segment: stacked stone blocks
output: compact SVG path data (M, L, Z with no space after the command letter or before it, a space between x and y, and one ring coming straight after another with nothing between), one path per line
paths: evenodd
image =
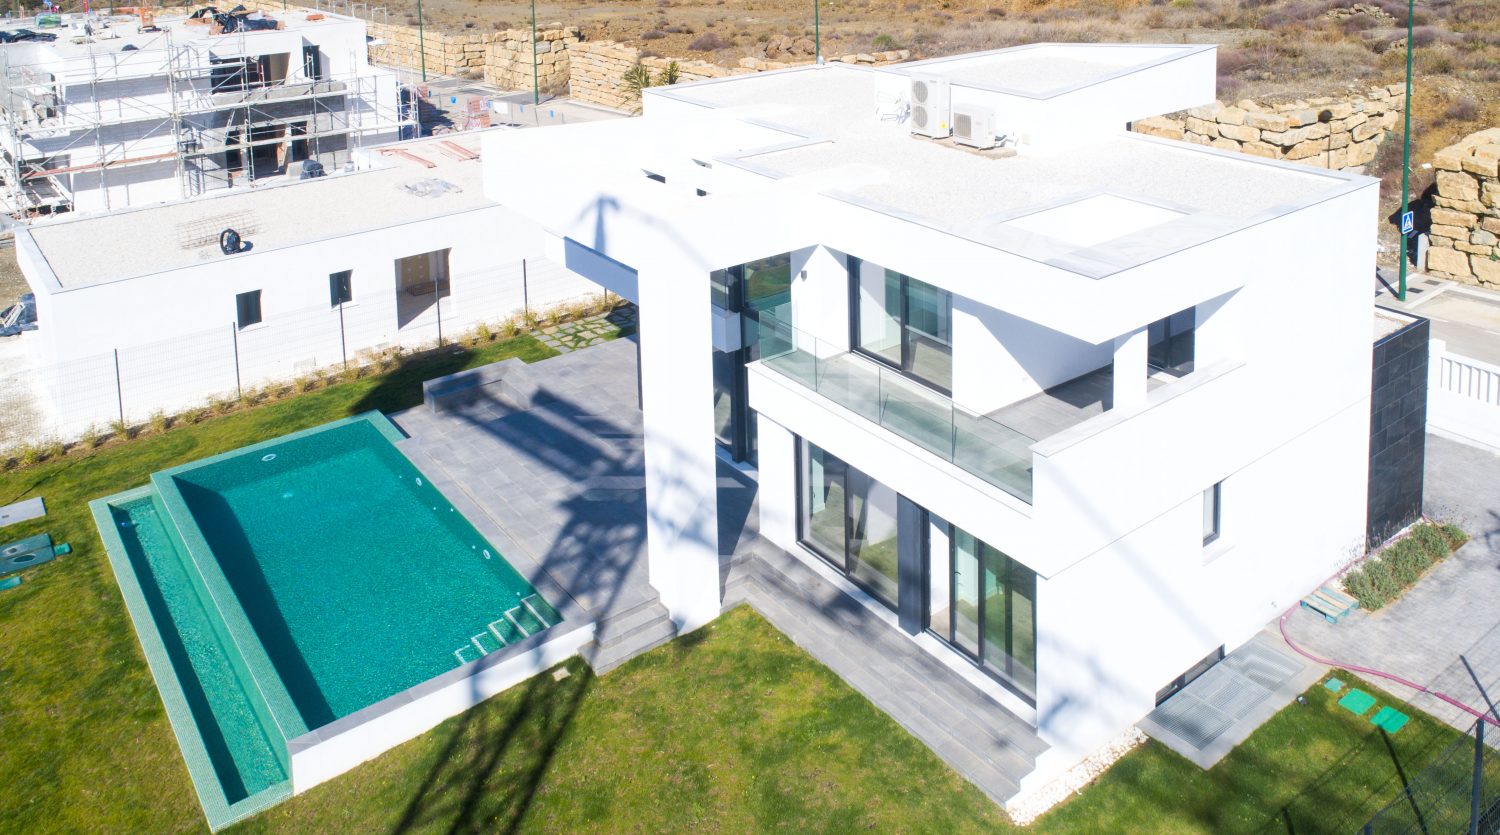
M1500 289L1500 128L1491 128L1470 135L1433 155L1433 165L1436 170L1436 193L1431 211L1426 266L1428 272L1468 283Z
M1397 127L1404 105L1404 88L1399 83L1370 90L1368 94L1343 100L1326 97L1265 106L1246 99L1232 105L1218 102L1177 114L1148 118L1133 123L1134 131L1272 159L1290 160L1333 170L1358 169L1372 161L1387 132Z

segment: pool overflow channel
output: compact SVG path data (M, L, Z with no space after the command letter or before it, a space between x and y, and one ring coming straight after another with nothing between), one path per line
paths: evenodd
M371 412L153 474L148 485L90 503L109 558L211 828L216 830L327 779L575 653L594 635L591 620L567 594L538 573L539 592L396 447L402 433L382 415ZM327 612L362 607L403 634L403 651L371 653L344 643ZM455 650L451 641L480 624L485 626ZM318 502L286 502L286 498L321 491ZM485 609L498 602L502 613L485 623Z

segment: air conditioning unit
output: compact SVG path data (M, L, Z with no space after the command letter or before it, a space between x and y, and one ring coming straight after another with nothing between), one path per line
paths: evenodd
M945 138L951 134L950 91L948 78L936 76L912 76L910 83L910 129L912 133L933 138Z
M953 136L957 143L978 149L990 149L996 146L996 132L994 128L994 114L990 108L967 106L953 108Z

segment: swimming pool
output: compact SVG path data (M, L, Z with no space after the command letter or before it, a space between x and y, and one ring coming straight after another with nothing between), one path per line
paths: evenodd
M94 515L211 826L222 826L347 769L573 652L593 634L580 610L538 570L524 577L482 533L396 448L401 433L379 413L370 413L153 474L147 487L93 502Z

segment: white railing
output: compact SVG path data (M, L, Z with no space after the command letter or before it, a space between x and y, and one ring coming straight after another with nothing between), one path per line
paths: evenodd
M1500 367L1449 352L1445 340L1432 339L1429 346L1428 429L1500 449Z

